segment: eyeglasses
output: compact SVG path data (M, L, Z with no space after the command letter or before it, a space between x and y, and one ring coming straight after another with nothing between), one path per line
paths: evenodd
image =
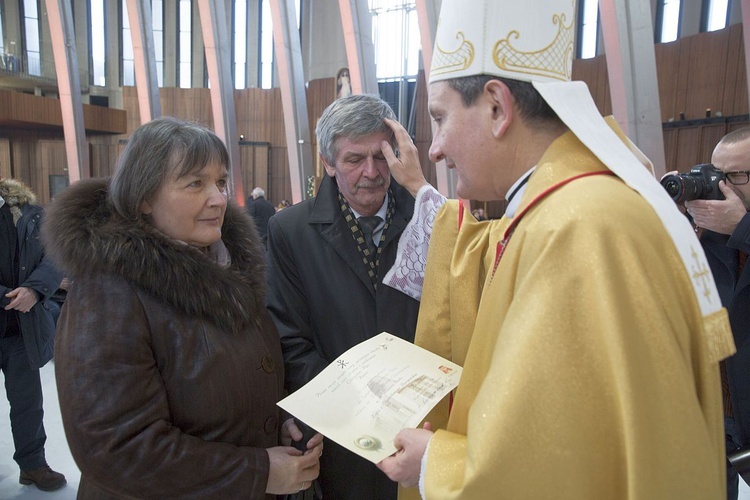
M740 171L728 172L725 173L727 179L731 184L736 185L743 185L747 184L750 180L750 173L749 169L744 171Z

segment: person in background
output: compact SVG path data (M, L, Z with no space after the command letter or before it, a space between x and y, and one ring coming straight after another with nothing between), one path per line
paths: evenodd
M21 469L19 482L26 485L34 484L39 490L52 491L62 488L67 483L64 475L51 469L45 460L46 435L43 423L43 397L40 368L53 358L53 351L55 327L53 311L57 306L50 300L62 279L62 274L54 267L46 256L40 237L44 209L36 205L36 197L30 189L18 180L0 178L0 364L5 380L6 393L10 406L10 424L15 448L14 459Z
M486 202L508 197L503 219L477 222L457 200L445 203L433 224L415 343L464 366L461 379L449 405L438 407L422 429L403 429L393 442L399 451L378 464L391 478L406 486L418 486L423 498L716 499L725 497L724 446L719 361L735 351L729 324L695 232L647 168L648 162L614 124L601 117L584 83L571 81L575 1L533 0L524 3L487 0L443 0L431 68L428 106L435 125L430 157L433 162L443 161L457 173L457 196ZM394 153L384 148L390 164ZM415 214L422 214L418 196Z
M722 363L721 368L727 453L750 447L750 341L750 267L745 265L750 249L750 146L750 126L731 132L723 137L714 149L711 160L712 164L726 175L726 181L719 181L719 187L724 196L724 200L694 200L685 202L685 208L700 232L700 241L704 250L720 295L722 303L728 310L737 352ZM727 499L734 500L738 498L738 474L731 464L727 462Z
M275 210L276 210L276 212L280 211L292 205L291 204L288 200L282 200L277 206Z
M282 422L276 403L283 395L283 364L277 331L265 307L265 270L263 245L253 222L243 209L228 201L228 152L218 136L204 127L172 118L158 118L138 128L127 142L112 178L80 181L59 195L50 207L44 237L49 252L71 281L58 325L56 377L63 423L70 450L82 474L77 498L260 498L297 492L308 487L318 474L323 436L312 436L304 452L282 444L303 437L291 418Z
M264 197L265 193L263 189L259 187L255 187L251 193L251 197L249 197L246 204L246 208L248 212L254 220L259 233L265 245L267 237L268 220L274 215L276 211L273 205Z
M419 305L418 301L383 283L384 274L393 265L400 237L412 215L414 199L405 189L391 181L388 165L382 151L383 143L393 143L393 132L386 120L396 118L388 104L375 95L354 95L335 100L323 113L316 129L320 157L327 172L315 197L283 210L270 220L268 235L268 308L279 330L285 362L287 387L291 393L300 388L349 348L384 331L409 341L413 340ZM321 461L320 485L325 499L386 500L396 498L397 486L371 463L331 441L326 441L326 452Z

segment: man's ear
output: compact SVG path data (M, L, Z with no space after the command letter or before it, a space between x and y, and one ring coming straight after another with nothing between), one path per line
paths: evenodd
M494 79L489 81L485 84L484 91L482 98L486 99L488 104L492 109L491 118L493 135L497 138L501 138L510 126L515 116L514 101L513 97L508 87L504 83L499 80Z
M323 164L325 168L326 172L329 176L334 177L335 175L335 169L334 167L329 165L325 158L320 154L319 153L319 158L320 160Z
M152 213L153 209L151 205L148 201L144 200L141 204L140 209L141 214L144 215L148 215Z

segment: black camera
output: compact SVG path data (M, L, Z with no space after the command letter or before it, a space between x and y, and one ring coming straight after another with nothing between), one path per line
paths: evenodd
M700 164L695 166L687 173L669 175L664 177L661 181L661 183L673 200L678 203L697 199L712 200L723 200L724 196L719 187L719 182L726 179L726 175L711 164Z

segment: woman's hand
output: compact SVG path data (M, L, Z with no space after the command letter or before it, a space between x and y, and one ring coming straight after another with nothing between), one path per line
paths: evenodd
M295 422L294 418L289 418L283 422L281 429L281 444L284 446L291 446L293 441L295 442L299 441L303 438L303 434Z
M309 488L314 480L318 477L320 468L319 460L323 450L322 435L316 434L308 443L308 450L304 453L292 447L286 446L275 447L266 449L270 460L269 474L266 493L278 495L295 493ZM311 447L309 443L318 442Z

